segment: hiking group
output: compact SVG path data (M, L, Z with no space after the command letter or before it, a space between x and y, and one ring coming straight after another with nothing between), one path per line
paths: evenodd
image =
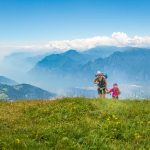
M113 99L119 99L120 91L120 90L117 83L114 83L112 88L111 89L107 89L107 75L99 71L96 72L98 73L94 76L96 77L94 81L94 84L96 84L98 88L97 87L98 94L100 98L104 98L107 96L105 95L111 93Z

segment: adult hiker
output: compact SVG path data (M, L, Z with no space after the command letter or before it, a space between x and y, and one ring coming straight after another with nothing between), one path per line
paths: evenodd
M100 98L105 98L107 87L107 83L106 78L103 73L102 73L99 71L97 71L96 77L94 81L94 84L97 84L98 88L97 87L98 94Z

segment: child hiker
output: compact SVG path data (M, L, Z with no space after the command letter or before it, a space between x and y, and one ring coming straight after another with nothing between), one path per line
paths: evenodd
M120 91L120 90L117 83L114 83L113 86L114 87L109 90L108 89L108 93L112 93L112 98L115 99L119 99Z

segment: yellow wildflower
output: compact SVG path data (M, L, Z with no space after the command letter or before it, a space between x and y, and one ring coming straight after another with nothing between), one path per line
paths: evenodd
M20 142L20 140L18 139L16 139L16 143L19 144Z

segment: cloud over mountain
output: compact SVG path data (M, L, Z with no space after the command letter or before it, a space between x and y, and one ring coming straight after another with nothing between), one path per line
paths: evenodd
M50 49L57 49L64 50L73 49L82 50L91 48L99 46L126 46L143 47L149 47L150 45L150 36L147 36L143 37L139 36L129 37L126 33L122 32L113 32L111 36L97 36L89 38L82 39L66 40L50 41L45 45L43 45L43 48Z
M5 44L0 44L0 49L2 56L3 54L5 55L10 52L15 51L18 49L20 52L20 50L25 51L34 51L38 52L47 51L55 51L53 50L64 51L70 49L84 50L98 46L120 46L120 47L124 46L143 47L150 47L150 36L138 36L136 35L132 37L128 36L126 33L122 32L113 32L111 36L97 36L89 38L78 39L68 40L54 40L43 43L23 43L25 44L19 43L12 44L10 45L9 43Z

